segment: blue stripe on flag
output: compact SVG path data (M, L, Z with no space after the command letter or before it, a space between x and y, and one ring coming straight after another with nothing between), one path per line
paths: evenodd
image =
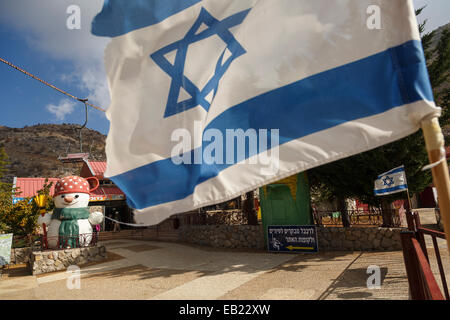
M378 176L378 180L379 179L383 177L388 175L392 175L396 173L403 172L405 172L405 168L403 167L399 167L401 168L394 169L390 171Z
M250 99L225 111L212 121L205 130L211 128L219 129L225 137L227 129L280 129L280 144L354 120L382 113L396 107L422 100L434 101L424 60L421 43L417 41L411 41L402 45L349 64L315 75ZM131 205L135 208L141 209L163 203L182 199L192 194L196 185L216 176L230 165L226 164L220 165L175 165L171 160L166 158L110 178L127 194ZM203 142L204 149L211 142ZM247 154L247 158L253 154Z
M408 186L406 185L401 185L394 187L390 188L375 190L374 191L375 195L379 195L391 193L395 191L402 190L407 190L408 188Z
M95 35L100 36L114 37L123 35L129 32L156 24L177 13L200 2L202 0L148 0L144 1L126 0L105 0L102 10L93 20L91 32Z

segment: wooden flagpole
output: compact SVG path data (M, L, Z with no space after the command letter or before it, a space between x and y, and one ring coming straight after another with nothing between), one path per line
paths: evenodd
M447 245L450 253L450 182L447 161L441 159L446 158L444 137L437 117L425 120L422 123L422 128L430 163L432 164L441 161L438 165L432 168L432 172L434 184L437 190L438 198L438 202L440 210L441 218L443 222L444 230L446 235Z
M407 196L410 210L411 210L413 209L412 204L412 203L409 193L409 189L406 189ZM406 173L405 174L406 176Z

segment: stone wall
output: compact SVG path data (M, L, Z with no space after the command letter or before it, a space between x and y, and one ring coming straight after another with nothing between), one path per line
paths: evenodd
M244 213L240 210L221 210L219 211L208 211L204 213L206 219L205 224L210 225L243 225L247 224L247 219Z
M247 225L247 219L246 214L242 212L242 210L235 209L233 210L214 210L199 212L198 210L176 215L171 217L176 218L179 220L181 226L186 225Z
M180 241L190 243L215 247L232 248L244 248L261 249L265 248L264 241L263 229L261 225L257 226L241 225L206 225L202 226L183 226L180 228L179 237Z
M383 228L379 227L365 228L361 228L353 227L349 228L327 227L317 227L319 247L319 251L381 251L402 250L400 232L405 229L399 228ZM209 226L182 226L179 233L180 241L190 243L215 247L232 248L240 248L265 249L264 237L262 225L256 226L250 226L246 225L234 226L221 225Z
M24 247L26 248L19 248L11 249L11 259L10 264L12 265L21 264L25 264L29 262L32 251L32 248L28 247Z
M106 249L103 245L98 247L91 247L49 251L37 251L31 253L29 264L32 274L36 275L56 271L61 271L72 265L82 265L91 262L100 261L106 258Z
M402 250L400 235L402 228L385 228L377 227L363 228L353 227L349 228L329 227L319 227L318 232L319 250L328 251L385 251Z

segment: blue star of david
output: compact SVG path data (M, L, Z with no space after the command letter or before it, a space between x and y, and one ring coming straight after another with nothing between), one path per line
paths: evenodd
M156 51L150 56L160 68L168 74L172 79L165 111L164 118L186 111L197 106L202 106L207 112L211 105L205 98L213 91L213 97L216 95L218 86L221 79L234 60L247 52L244 49L237 41L229 30L231 28L242 23L251 9L245 10L230 16L220 21L214 18L206 9L202 8L199 16L184 38ZM184 75L184 69L186 61L186 56L189 45L215 35L218 35L227 45L216 63L214 75L202 89L197 88L192 81ZM178 102L181 88L182 88L192 97L184 101ZM177 49L175 60L173 65L166 59L165 55ZM224 55L227 49L231 52L231 56L224 62ZM208 28L196 34L202 25L205 24Z
M387 176L383 179L384 185L389 187L394 184L394 179L388 176Z

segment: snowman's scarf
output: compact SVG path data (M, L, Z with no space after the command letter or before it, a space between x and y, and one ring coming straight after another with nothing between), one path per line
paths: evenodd
M79 234L79 228L77 220L85 219L89 218L90 213L88 208L55 208L52 215L52 219L57 219L61 221L61 224L59 228L59 246L69 246L72 248L76 247Z

